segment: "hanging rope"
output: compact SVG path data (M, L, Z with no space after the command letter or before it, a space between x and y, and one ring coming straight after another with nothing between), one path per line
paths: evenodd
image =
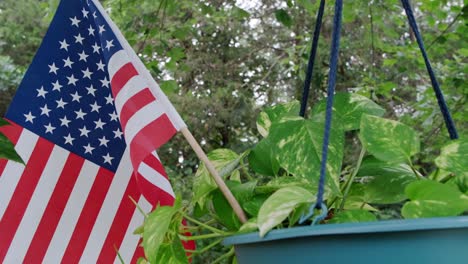
M454 123L448 108L442 92L440 88L432 67L428 58L421 35L419 31L409 0L401 0L403 6L407 15L410 26L414 33L419 47L421 52L424 59L425 64L430 77L432 85L434 91L441 111L444 118L445 124L451 139L458 139L458 134Z
M336 80L338 60L342 17L343 0L336 0L335 5L335 10L333 24L332 42L330 56L330 62L327 95L325 123L322 151L322 155L320 173L316 203L310 207L308 213L301 216L299 223L301 224L314 215L314 209L319 209L322 211L312 220L312 225L313 225L322 220L327 216L327 208L323 201L327 161L328 153L328 149L331 125L332 117L332 111Z
M307 104L313 71L315 59L317 51L320 33L322 22L323 13L324 13L325 0L321 0L319 8L317 15L313 37L313 41L311 47L310 55L309 57L305 80L302 97L300 112L300 116L304 117L307 106Z
M323 201L324 190L328 149L332 116L333 99L334 97L336 80L338 61L340 38L342 19L342 8L343 4L342 0L336 0L335 5L335 11L333 25L332 42L330 58L330 66L328 82L326 111L324 135L322 149L322 155L320 173L320 177L318 187L317 199L316 204L316 208L321 208Z

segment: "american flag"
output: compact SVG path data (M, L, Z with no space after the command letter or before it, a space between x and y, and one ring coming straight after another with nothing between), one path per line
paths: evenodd
M134 261L143 254L139 245L139 237L131 234L143 221L143 217L129 197L133 198L143 210L149 211L158 204L171 205L175 199L170 183L155 151L185 125L183 121L152 78L142 63L97 1L93 0L62 0L40 47L19 88L6 116L13 124L1 130L14 142L16 149L27 165L4 160L0 162L0 263L109 263L117 261L117 250L126 263Z

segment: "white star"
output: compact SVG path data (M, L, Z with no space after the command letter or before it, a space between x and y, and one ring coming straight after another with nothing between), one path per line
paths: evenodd
M68 125L71 121L67 119L67 118L65 115L64 117L59 119L61 122L61 126L65 126L68 127Z
M44 115L49 116L49 112L52 110L48 109L47 104L46 104L42 107L40 107L41 111L41 115Z
M78 53L79 57L80 57L79 60L80 61L84 60L85 62L87 61L87 57L88 57L90 56L86 54L84 50L80 53Z
M53 130L56 128L52 126L50 122L48 123L50 124L43 126L46 128L46 132L44 133L49 133L53 134Z
M75 17L69 19L73 22L72 23L71 25L73 25L77 27L79 27L79 23L82 22L78 19L77 19L76 15Z
M100 70L105 71L104 66L105 68L105 64L101 62L103 61L101 59L99 63L97 63L98 70Z
M72 85L76 86L76 82L79 80L75 78L73 74L70 76L65 77L68 79L68 85L72 84Z
M92 36L90 35L94 36L95 34L94 35L95 29L90 25L88 29L89 35Z
M41 97L45 98L45 96L48 92L44 90L44 88L42 85L40 89L36 89L38 93L37 97Z
M88 133L91 131L87 129L85 125L83 128L79 129L81 133L80 132L80 136L83 136L88 137Z
M33 119L36 117L32 115L31 110L28 114L24 114L25 118L26 118L25 122L28 122L33 123Z
M68 51L68 47L69 45L66 41L66 39L62 40L64 41L59 41L60 45L60 49L66 49L64 50Z
M98 105L97 102L94 102L94 104L90 104L91 108L92 108L91 112L95 112L93 111L99 112L99 109L102 107Z
M79 111L74 111L76 114L77 115L76 119L80 119L84 120L84 116L87 114L81 110L83 109L79 109Z
M121 129L115 129L117 130L113 131L114 134L114 138L118 138L121 139L123 134L120 130Z
M103 127L106 123L101 121L101 119L97 120L99 121L94 121L94 122L96 125L95 129L99 128L102 129L103 129Z
M53 87L53 91L57 90L58 91L60 92L62 87L64 86L60 85L59 81L58 80L54 83L52 83Z
M82 37L80 33L78 35L74 36L75 40L75 44L76 43L84 44L83 43L84 38Z
M67 136L64 136L65 142L65 144L68 144L73 145L73 143L72 143L75 138L71 137L71 136L70 132Z
M87 146L83 146L85 149L85 154L87 153L92 154L92 151L96 148L92 147L91 146L88 142L88 145Z
M83 97L79 95L77 91L73 94L71 94L72 98L72 102L75 101L80 102L80 98Z
M88 94L93 94L91 95L95 96L96 89L94 88L92 84L88 87L86 87L86 88L88 92Z
M118 115L114 112L116 111L113 112L109 114L111 118L111 121L117 121L118 119Z
M84 7L82 10L83 17L88 18L89 11L87 11Z
M109 155L109 153L105 156L101 156L104 158L104 162L107 163L111 164L112 159L115 159Z
M60 98L60 100L56 100L57 106L57 108L60 108L64 109L65 105L69 103L66 102L62 100L64 99Z
M93 46L92 44L93 52L94 53L99 53L99 52L101 48L97 43L97 41Z
M108 141L104 135L103 137L98 139L100 141L100 145L98 146L102 146L105 145L103 146L108 147L107 144L109 141L109 139Z
M94 73L90 71L89 68L85 68L87 69L83 71L82 69L83 77L84 78L86 78L91 79L91 75Z
M113 41L115 40L109 40L111 41L106 40L106 47L104 47L108 49L109 52L111 48L114 47Z
M106 77L102 80L100 80L102 84L102 88L103 87L109 88L109 83L111 82L107 80L107 77Z
M70 69L72 68L72 64L73 64L75 63L71 61L69 57L66 58L68 59L63 60L64 62L64 67L69 67Z
M96 12L93 12L93 18L97 18Z
M113 99L111 94L109 94L106 98L105 96L106 101L106 105L109 104L113 105L111 104L113 104Z
M50 73L54 72L52 73L57 74L57 70L60 69L56 67L55 63L54 63L50 65L48 65L50 69L49 72Z
M102 25L100 26L99 27L99 33L101 34L105 31L106 31L104 27L106 26Z

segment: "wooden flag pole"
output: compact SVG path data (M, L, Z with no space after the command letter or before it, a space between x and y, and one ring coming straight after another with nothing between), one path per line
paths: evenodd
M243 223L247 222L247 218L244 212L239 203L235 198L232 193L228 188L225 183L216 170L214 166L211 162L194 137L187 127L185 127L180 130L195 152L199 159L203 162L210 173L223 194L233 209L239 220Z

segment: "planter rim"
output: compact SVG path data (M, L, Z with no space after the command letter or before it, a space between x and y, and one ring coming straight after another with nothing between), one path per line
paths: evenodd
M309 236L319 236L345 234L355 234L374 233L412 231L423 230L449 229L464 228L468 228L468 216L459 216L457 217L449 217L427 218L413 219L391 220L357 223L329 224L310 226L305 226L275 230L271 231L261 239L258 232L237 235L229 237L223 240L223 245L233 245L255 243L267 241Z

